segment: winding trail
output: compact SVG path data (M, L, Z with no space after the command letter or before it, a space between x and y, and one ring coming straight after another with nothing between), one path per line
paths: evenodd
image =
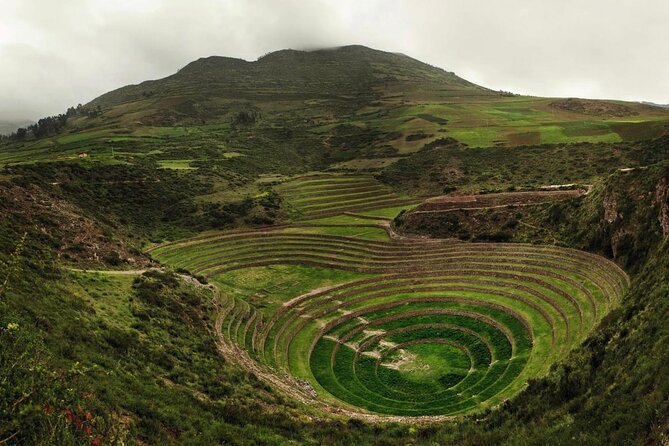
M73 272L89 273L109 275L117 275L121 276L126 275L140 275L145 273L145 272L154 270L157 271L163 269L158 267L142 269L128 270L103 270L87 269L69 268L68 266L67 270Z

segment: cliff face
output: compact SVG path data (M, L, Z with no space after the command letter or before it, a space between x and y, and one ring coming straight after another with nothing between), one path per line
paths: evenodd
M669 176L665 175L658 183L656 187L654 204L659 207L659 213L658 217L662 230L663 236L666 237L669 233Z
M614 258L620 258L627 266L631 266L647 256L648 252L661 242L669 233L669 164L663 163L657 165L628 172L619 172L606 181L601 197L601 219L599 225L599 230L596 234L605 250ZM596 226L596 222L591 218L583 223L582 231L588 232L588 226ZM597 206L596 199L592 204Z
M559 240L567 241L570 245L601 253L613 258L630 271L635 272L639 270L651 254L669 233L669 163L663 162L654 165L629 171L619 171L606 178L594 188L593 192L575 203L559 205L547 212L539 223L545 223ZM550 215L560 215L560 219L552 219Z

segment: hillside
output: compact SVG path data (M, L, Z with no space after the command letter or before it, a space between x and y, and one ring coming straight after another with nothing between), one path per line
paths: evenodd
M572 98L534 98L492 91L404 55L353 46L315 51L278 50L252 62L216 56L196 60L167 78L124 87L0 140L0 377L0 444L126 445L181 444L539 445L548 444L637 445L664 444L669 433L669 395L667 361L669 194L669 111L645 104Z
M73 261L86 266L85 253L117 249L100 243L111 235L125 247L133 243L121 225L111 229L108 220L122 209L99 216L99 240L68 249L68 240L90 230L81 209L58 205L54 198L33 187L21 208L10 202L17 193L4 189L1 261L12 266L9 287L2 295L2 334L4 365L11 364L12 352L27 352L46 372L24 381L32 362L5 369L10 383L1 401L13 403L25 389L39 389L23 404L57 408L56 412L38 410L13 419L1 432L4 438L19 428L24 443L38 443L28 435L58 435L62 444L80 444L88 439L66 423L57 424L61 411L73 407L78 418L91 411L95 435L111 441L115 438L136 439L148 444L215 443L252 444L256 440L279 444L301 443L348 444L354 437L359 444L509 444L569 443L573 436L588 444L659 444L666 433L666 335L666 299L667 169L665 163L646 169L618 173L603 180L589 195L527 210L512 234L521 241L560 238L562 245L612 254L632 275L631 290L572 353L501 408L459 421L424 425L372 424L322 415L285 396L280 386L268 385L257 371L250 374L229 356L219 357L213 333L221 329L227 341L219 347L229 355L230 342L242 342L250 320L244 306L227 312L228 320L214 317L223 302L217 302L214 289L237 302L262 303L261 312L271 311L275 302L319 284L366 279L353 272L329 273L304 266L232 271L213 282L217 288L204 288L172 273L120 274L70 271L63 266ZM348 235L346 250L354 254L362 245L380 245L385 233L368 226L386 218L371 211L366 218L336 217L320 220L319 225L275 230L316 253ZM184 265L196 272L219 264L209 256L221 235L211 232L207 237L165 246L150 254L169 264ZM252 238L249 230L225 234L238 262L254 262L243 253L266 245L277 254L286 249L278 239ZM151 227L151 220L138 220L129 213L137 228ZM16 250L22 231L27 231L26 245ZM17 176L14 187L26 188ZM355 262L370 262L357 253ZM129 204L122 196L110 201ZM69 219L75 228L61 225ZM492 225L505 222L491 217ZM440 285L437 278L426 286ZM544 229L535 235L531 227ZM195 248L195 255L182 255ZM48 204L41 212L38 203Z
M166 78L126 87L107 93L88 104L106 109L130 102L139 102L151 98L157 106L170 103L178 107L184 106L186 100L193 108L196 100L199 111L192 110L204 117L215 117L223 114L233 101L246 101L250 103L269 103L279 107L291 107L281 102L313 101L310 105L315 109L322 107L331 112L340 110L351 112L371 102L382 98L383 90L397 89L399 95L409 95L412 89L425 89L430 86L439 87L439 91L444 97L465 95L488 96L492 93L443 70L433 67L406 56L372 50L361 46L350 46L340 48L307 52L291 50L284 50L270 53L253 62L223 57L202 58L185 66L175 74Z
M447 136L471 147L509 146L581 142L618 142L654 138L668 133L669 113L666 109L645 104L577 99L538 98L495 92L473 84L451 73L403 55L378 51L358 45L332 49L312 51L284 50L270 53L253 62L223 57L208 57L193 62L166 78L123 87L103 95L67 116L65 127L47 128L46 135L35 138L29 134L20 141L7 141L0 153L0 164L74 159L84 149L93 161L137 163L129 151L158 161L180 159L187 165L193 161L226 157L229 151L254 158L255 164L266 164L265 152L257 153L259 147L279 151L271 159L294 158L286 163L304 171L332 166L345 169L369 169L419 151L424 145ZM208 147L208 154L184 152L184 146ZM248 144L250 138L259 138L254 144Z
M24 119L13 120L5 119L0 119L0 135L8 135L14 132L19 128L28 126L34 123L30 120Z

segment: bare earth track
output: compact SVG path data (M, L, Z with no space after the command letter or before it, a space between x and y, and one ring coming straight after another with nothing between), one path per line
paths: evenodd
M554 190L523 192L493 193L488 194L466 195L456 195L437 197L428 199L411 212L418 213L443 212L448 212L460 210L467 210L497 208L503 207L526 206L541 204L577 197L588 192L584 189L576 189L572 190Z

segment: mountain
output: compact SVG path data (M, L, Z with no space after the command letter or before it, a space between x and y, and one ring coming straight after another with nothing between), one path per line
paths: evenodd
M283 50L270 53L252 62L233 58L214 56L200 59L187 65L171 76L124 87L100 96L86 106L104 110L102 121L109 115L127 124L123 117L131 114L134 119L146 125L172 125L206 123L229 121L238 111L252 111L261 115L265 121L278 122L292 126L301 125L307 120L324 124L347 121L346 117L363 111L369 113L376 108L383 112L410 103L423 101L440 102L467 99L473 101L501 96L499 94L469 82L451 73L403 55L379 51L361 46L347 46L339 48L310 51Z
M15 132L19 128L24 127L24 128L34 123L35 122L25 119L17 119L13 120L0 120L0 135L8 135L13 132Z
M226 146L240 149L227 151L257 158L259 165L267 162L267 151L282 153L274 157L300 169L318 169L330 165L346 168L355 160L398 158L417 152L426 145L447 136L471 147L513 146L585 142L618 142L654 138L669 133L669 110L634 102L529 97L494 91L474 84L452 73L401 54L378 51L360 45L310 51L282 50L270 53L254 61L215 56L203 58L190 63L171 76L119 88L101 96L61 119L51 119L34 135L29 134L19 147L10 143L11 158L3 158L0 152L0 163L72 158L82 151L98 152L108 144L133 147L138 151L169 159L176 156L168 145L154 146L157 139L179 137L189 141L189 147L208 147L208 152L190 150L187 159L200 160L223 157L221 138L226 140ZM388 161L369 161L362 164L372 168ZM259 138L263 143L251 144L251 138Z
M643 101L640 103L647 105L663 108L669 108L669 104L660 104L652 102L644 101Z
M353 107L382 98L384 92L396 90L399 94L407 96L416 89L432 91L439 97L460 96L491 96L493 92L473 84L451 73L403 55L374 50L361 46L348 46L339 48L310 51L282 50L270 53L252 62L233 58L213 56L194 61L167 78L124 87L105 94L92 101L89 105L107 108L130 102L142 101L148 98L177 102L179 98L197 102L213 113L220 100L265 102L296 101L333 101L345 108Z

